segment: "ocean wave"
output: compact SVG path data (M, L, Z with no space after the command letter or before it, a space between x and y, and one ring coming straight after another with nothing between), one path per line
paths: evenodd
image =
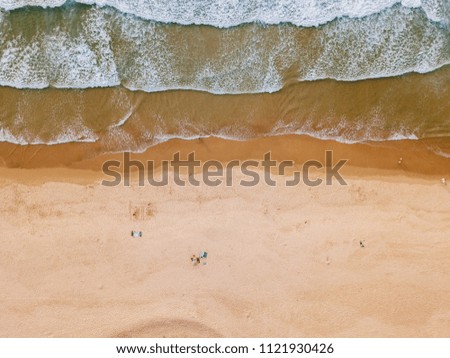
M334 134L336 135L313 131L303 130L299 130L291 133L269 133L264 135L263 137L273 137L287 135L307 136L313 138L323 140L333 141L345 144L351 144L377 142L392 141L409 140L414 141L419 139L413 134L407 135L402 132L397 133L393 133L387 137L371 137L369 133L364 137L357 139L353 138L349 138L344 135ZM230 134L215 133L207 134L191 134L187 135L182 133L177 134L160 134L154 137L153 141L144 145L139 144L131 148L128 146L125 148L116 149L117 152L122 152L123 150L130 150L136 153L143 153L151 147L176 139L188 141L210 138L216 138L226 140L239 142L251 139L259 138L259 136L250 137ZM443 156L447 155L441 151L440 153L435 153Z
M279 122L275 124L271 131L264 135L269 137L274 136L293 135L304 135L323 140L331 140L347 144L351 144L367 142L395 141L404 140L418 140L419 138L411 129L399 128L387 131L384 127L386 121L379 118L372 118L370 119L352 123L344 119L339 122L332 125L324 126L320 126L317 120L313 121L306 121L300 125L294 122L288 123Z
M392 141L401 140L419 140L418 135L414 129L397 126L386 128L386 120L368 113L369 117L354 121L343 118L337 122L329 118L292 121L288 122L279 121L259 133L252 126L244 123L234 123L230 120L218 128L213 125L186 118L178 120L175 126L171 127L162 119L154 119L150 122L140 123L138 118L130 119L131 110L123 116L117 119L113 123L98 133L86 124L72 117L68 123L59 123L52 126L52 130L45 130L41 135L40 131L35 132L28 126L33 123L33 118L27 118L25 123L21 113L9 126L0 128L0 142L7 142L20 145L54 145L77 142L82 143L92 143L96 142L107 152L125 151L142 152L155 145L175 139L194 140L211 137L235 141L244 141L257 138L290 135L304 135L324 140L330 140L350 144L365 142ZM124 124L129 121L132 128L140 128L138 132L124 128Z
M235 141L244 141L259 137L259 135L242 135L225 131L221 131L217 133L203 134L184 133L168 134L161 133L151 134L152 140L145 143L147 144L130 141L130 137L123 133L114 135L127 138L126 142L117 143L117 138L115 138L114 148L110 148L112 152L117 151L130 150L134 152L144 152L149 148L156 145L176 139L186 140L188 141L209 138L216 138ZM386 137L380 136L373 136L369 131L365 136L358 138L348 137L344 135L335 133L331 130L327 131L317 131L304 129L291 132L273 132L262 135L265 137L270 137L286 135L303 135L322 140L330 140L347 144L371 142L407 140L418 140L417 136L413 134L406 134L403 132L395 132ZM96 143L100 138L89 131L78 132L74 129L59 134L50 140L44 140L37 138L30 139L23 135L13 135L10 130L0 128L0 142L6 142L23 146L30 145L57 145L69 143ZM449 155L441 151L438 155ZM105 138L101 139L105 142Z
M183 1L173 0L78 0L74 1L60 0L0 0L0 9L9 10L32 6L47 8L60 7L67 3L76 2L82 4L113 7L124 13L131 14L146 19L160 22L187 25L208 25L221 28L225 28L253 22L268 24L290 23L297 26L318 26L341 17L359 18L378 13L395 5L400 4L405 7L422 9L430 20L440 22L448 22L450 15L450 6L448 0L314 0L310 1L298 0L282 0L278 1L266 0L227 0L187 0Z
M34 136L28 133L14 134L9 128L0 128L0 142L5 142L23 146L30 145L56 145L60 144L77 142L82 143L95 143L99 138L90 130L86 128L79 128L75 127L67 127L65 130L50 138L44 139Z
M68 9L37 10L21 12L4 12L0 20L0 85L21 88L82 88L123 86L129 89L150 92L173 90L197 90L220 94L261 93L278 91L289 81L312 81L322 79L352 81L374 78L396 76L411 72L427 73L450 63L449 41L450 35L448 27L431 21L419 10L397 6L362 19L343 18L314 29L291 26L265 26L253 24L227 29L208 28L196 26L166 25L126 15L109 7L102 7L73 5Z

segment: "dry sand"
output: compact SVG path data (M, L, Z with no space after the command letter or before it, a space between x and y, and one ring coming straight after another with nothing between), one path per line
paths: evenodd
M99 185L98 158L72 163L72 168L28 169L0 168L0 337L107 337L111 336L266 337L300 336L363 337L450 337L450 186L441 184L439 178L450 171L449 159L438 158L424 151L412 155L409 145L398 143L395 150L386 150L392 157L382 155L382 149L355 150L352 146L331 145L342 157L348 155L357 164L346 170L347 186L292 187L259 185L255 187L164 187L138 186L109 188ZM244 157L255 157L256 153L247 151L259 145L209 140L184 144L183 150L217 147L223 161L235 152ZM418 174L399 167L394 159L401 152L407 166L422 158L422 165L435 171ZM278 141L300 141L292 138L275 138L260 142L260 149L278 148L280 157L288 158L289 144L283 155ZM141 155L157 157L183 146L173 141ZM207 264L193 267L189 256L208 251ZM378 158L379 168L364 164L363 158ZM143 238L130 238L130 230L143 230ZM10 166L21 166L10 154L4 162ZM139 207L145 208L142 217L135 219L132 214ZM324 147L324 142L314 141L317 155ZM205 150L199 156L212 158L216 152ZM427 162L432 156L439 170Z

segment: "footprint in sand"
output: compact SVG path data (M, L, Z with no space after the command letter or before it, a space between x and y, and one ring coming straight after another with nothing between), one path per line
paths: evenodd
M147 202L146 203L134 204L130 202L129 206L130 214L130 218L133 220L147 220L151 218L155 215L155 209L151 203Z

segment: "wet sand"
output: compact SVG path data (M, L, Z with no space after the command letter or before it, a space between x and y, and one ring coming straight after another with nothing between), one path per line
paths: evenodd
M95 144L31 147L18 147L2 144L0 151L4 165L0 170L0 284L8 289L0 291L0 337L160 337L164 336L203 337L315 337L448 337L450 333L449 237L450 187L439 182L442 176L450 177L450 160L431 152L432 143L419 141L348 145L296 136L288 136L236 142L212 138L194 141L168 141L132 158L155 159L171 158L174 150L186 154L194 150L200 160L214 159L226 162L231 159L261 158L261 154L271 150L275 159L294 159L298 165L307 159L323 160L324 149L334 149L334 159L351 159L343 174L349 185L284 187L284 176L275 176L280 185L271 188L262 183L255 187L182 187L171 185L165 187L139 186L107 188L98 184L104 176L99 172L102 162L121 155L96 156ZM199 254L202 249L208 252L207 264L194 267L189 260L192 254ZM130 238L130 230L142 230L143 238ZM399 157L403 158L402 167L397 162ZM313 175L323 178L323 171ZM236 180L243 176L236 172Z
M330 140L320 140L307 136L285 135L283 136L265 137L244 141L234 141L211 137L191 140L174 139L154 146L141 153L131 153L131 159L141 160L144 164L149 160L154 161L156 169L163 160L172 160L175 153L179 152L181 158L186 158L189 153L194 152L197 159L203 162L207 160L217 160L223 162L228 162L233 160L262 159L265 153L270 152L273 159L278 161L291 160L299 165L309 160L318 160L324 162L326 150L332 150L336 161L343 159L348 160L348 164L342 170L363 175L372 172L377 173L381 171L389 175L420 175L437 177L450 174L450 158L444 155L450 148L450 138L435 138L420 140L407 140L346 144ZM85 169L99 173L104 162L111 160L123 161L123 153L104 153L101 143L70 143L58 145L31 145L23 146L7 143L0 143L0 165L6 168L29 169L68 168L75 169ZM403 159L402 164L398 164L399 157Z

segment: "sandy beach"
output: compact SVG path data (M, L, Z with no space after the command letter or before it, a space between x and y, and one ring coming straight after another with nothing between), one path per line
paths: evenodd
M136 185L111 187L102 186L101 162L121 155L96 156L94 145L16 147L3 143L1 149L3 165L0 169L0 285L0 337L11 337L381 337L448 337L450 333L450 249L450 186L441 183L441 177L450 178L450 159L434 154L431 143L423 141L405 141L349 145L297 136L286 136L239 142L211 138L194 141L168 141L134 157L159 160L179 151L184 155L194 150L201 160L214 159L226 162L232 159L260 158L260 154L270 149L276 159L292 159L298 164L307 159L322 159L324 150L333 149L336 159L351 159L343 172L348 185L284 187L282 176L274 176L280 185L270 187L262 183L252 189L240 186L194 187ZM207 250L206 265L192 266L190 256ZM143 231L142 238L131 238L131 230ZM132 215L138 208L146 208L138 218ZM403 158L402 167L397 162L399 157Z

